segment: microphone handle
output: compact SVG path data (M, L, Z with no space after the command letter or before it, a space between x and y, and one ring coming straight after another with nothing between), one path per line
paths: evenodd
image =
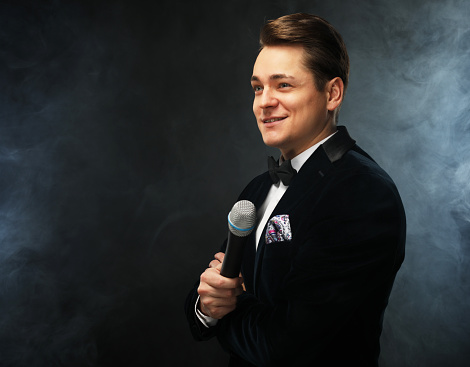
M232 278L238 277L240 272L242 260L243 258L244 246L247 240L247 237L240 237L235 235L229 231L227 245L225 255L222 266L220 274L225 277Z

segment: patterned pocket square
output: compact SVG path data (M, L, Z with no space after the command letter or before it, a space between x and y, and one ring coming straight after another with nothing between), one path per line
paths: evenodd
M289 218L289 215L277 215L272 218L268 221L265 237L266 244L271 244L269 243L276 242L287 241L292 240L292 235Z

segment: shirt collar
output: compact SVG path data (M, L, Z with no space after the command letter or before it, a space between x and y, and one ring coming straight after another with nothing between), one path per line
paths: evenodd
M303 165L319 146L332 137L338 131L335 131L335 132L319 142L315 144L295 157L291 159L291 164L294 169L298 172ZM281 154L279 161L280 165L284 160Z

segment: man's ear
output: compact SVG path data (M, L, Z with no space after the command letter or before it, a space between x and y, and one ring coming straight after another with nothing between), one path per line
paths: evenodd
M333 111L341 105L343 99L344 91L344 83L340 77L336 77L329 81L326 86L328 94L327 108L329 111Z

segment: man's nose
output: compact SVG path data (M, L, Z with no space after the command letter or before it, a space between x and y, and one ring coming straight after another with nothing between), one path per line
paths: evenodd
M263 90L263 93L260 100L260 105L259 103L260 108L264 109L277 106L278 102L277 98L275 96L274 92L269 88Z

